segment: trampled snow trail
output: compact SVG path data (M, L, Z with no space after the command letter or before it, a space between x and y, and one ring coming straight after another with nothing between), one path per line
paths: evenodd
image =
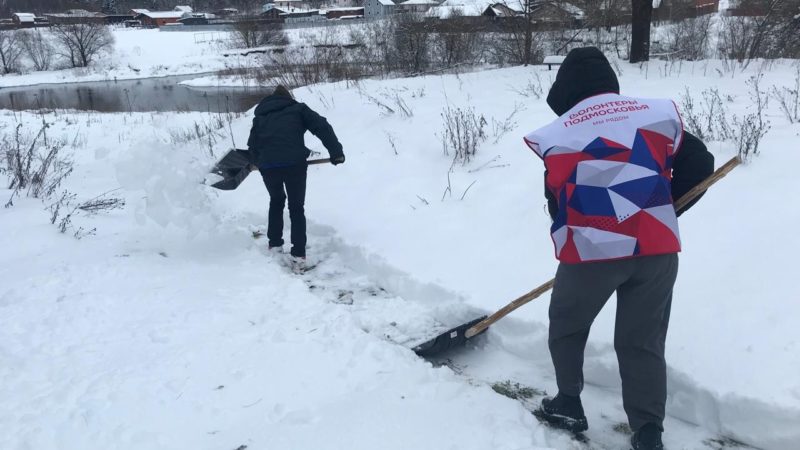
M309 223L309 270L297 275L316 296L347 311L364 331L408 349L426 339L482 313L462 303L457 295L435 285L416 282L411 276L391 267L376 257L371 257L358 248L343 243L331 228ZM507 317L491 328L489 333L476 338L467 346L430 359L433 366L447 366L466 383L496 386L501 392L503 384L511 386L512 391L529 389L527 397L519 399L526 409L532 410L555 384L547 346L547 329L541 325ZM586 368L594 380L605 379L608 384L587 384L582 397L591 429L584 434L589 438L589 443L579 443L563 433L540 425L531 430L542 442L560 449L622 449L629 444L630 430L622 407L613 349L588 346ZM666 418L665 445L669 448L691 450L738 448L756 448L693 423L690 417L673 414ZM290 273L285 254L266 252L266 239L256 239L256 244L264 256ZM672 380L670 400L693 394L692 387ZM262 236L265 229L256 227L252 230Z

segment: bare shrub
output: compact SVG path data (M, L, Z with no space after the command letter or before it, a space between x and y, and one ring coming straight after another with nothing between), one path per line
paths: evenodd
M501 65L512 64L527 64L543 58L543 45L545 40L543 33L534 33L531 22L523 17L515 17L504 20L502 30L495 34L490 47L491 62Z
M492 116L492 135L494 138L493 143L497 144L504 135L516 129L518 124L515 119L517 114L525 109L524 105L520 103L516 103L512 112L501 121L499 121Z
M20 37L20 43L26 56L30 59L36 71L45 71L51 69L54 53L54 49L52 45L42 32L37 28L35 29L22 31Z
M800 122L800 64L797 64L795 74L794 85L790 87L783 86L779 88L773 85L772 95L778 103L781 110L789 121L791 123L795 123Z
M48 205L46 209L50 212L50 222L55 225L62 234L72 230L74 238L80 239L86 236L95 234L96 228L86 230L81 227L75 228L72 219L78 215L91 216L124 208L126 203L124 199L116 197L109 196L113 191L106 192L86 201L76 203L76 195L65 190L54 202Z
M24 190L27 196L42 199L49 198L61 184L65 178L69 176L73 169L72 161L68 158L63 156L61 152L65 145L63 141L48 140L47 135L48 124L43 123L37 134L32 137L22 133L22 124L18 124L15 128L13 136L6 135L0 143L0 147L5 163L5 172L10 175L8 188L14 190L6 206L13 204L13 198Z
M445 156L453 152L454 161L465 165L470 162L477 152L479 145L487 139L487 135L485 129L487 122L483 115L478 115L473 108L453 108L448 104L441 114L443 121L442 146Z
M708 57L709 39L711 35L712 15L705 15L695 18L688 18L669 25L664 28L667 30L658 46L657 51L675 55L679 58L687 60L700 60Z
M738 16L723 16L719 50L722 57L739 63L743 68L748 66L753 59L763 58L795 57L800 55L798 31L800 33L800 0L742 0L740 7L757 11L758 15Z
M682 98L682 106L684 122L687 129L702 140L728 141L735 145L739 156L742 160L747 161L753 156L758 155L760 151L760 143L771 127L769 122L764 116L768 94L760 88L762 75L750 77L746 83L750 88L750 107L753 111L743 116L734 115L730 120L726 112L726 108L717 89L708 89L702 92L703 103L698 107L687 89Z
M73 171L73 161L62 152L66 146L65 140L53 140L48 138L47 131L50 125L43 118L41 126L35 136L22 133L23 124L18 122L11 137L7 133L0 142L0 173L7 175L9 180L8 188L12 190L11 196L5 204L6 209L14 205L14 199L23 193L28 197L39 199L44 202L50 202L45 209L50 212L50 222L56 225L60 232L74 231L73 235L78 238L94 233L94 229L87 231L80 227L76 229L72 223L72 218L79 214L90 216L102 212L120 208L126 204L123 199L109 196L109 192L80 203L75 203L76 195L66 190L57 196L56 192Z
M540 99L544 93L544 89L542 85L541 78L538 72L534 72L532 76L528 78L525 84L521 86L511 86L510 89L517 94L527 98L532 97L536 99Z
M359 27L351 29L349 33L349 40L353 44L355 56L355 60L371 66L378 69L381 75L388 75L397 68L397 62L394 57L394 47L393 37L395 34L397 20L385 20L378 22L368 22Z
M114 38L107 26L95 23L88 23L84 24L63 24L52 27L52 32L58 46L57 50L58 54L68 60L72 67L86 67L102 53L112 51L114 43Z
M2 69L4 74L6 74L19 71L19 59L23 52L23 48L20 41L20 31L0 29L0 63L2 63Z
M288 38L285 33L281 22L269 22L254 20L243 19L235 22L233 26L234 32L234 38L231 44L236 48L249 48L274 45L284 45L288 44Z
M702 140L706 139L723 141L731 139L734 135L727 113L727 109L722 97L717 88L709 88L701 92L702 103L697 107L687 87L682 97L682 109L685 124L688 130Z
M453 9L446 21L440 21L432 41L432 49L434 64L439 67L452 67L464 64L473 64L482 60L485 47L484 33L475 32L468 21L464 17L460 9Z
M406 73L419 73L429 68L431 62L430 57L431 33L426 29L424 19L421 15L413 14L398 14L394 20L396 21L394 31L394 56L398 69Z
M750 77L746 83L750 87L750 91L749 95L754 112L748 114L741 118L737 117L733 118L735 133L734 139L737 145L737 151L740 158L744 161L749 160L751 156L759 155L759 147L761 139L764 137L771 127L769 121L764 119L764 112L768 98L767 93L761 90L760 86L762 75Z

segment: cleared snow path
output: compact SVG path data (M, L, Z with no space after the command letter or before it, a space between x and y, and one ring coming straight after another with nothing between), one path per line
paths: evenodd
M362 250L342 242L331 228L309 222L309 271L296 275L319 298L348 312L363 331L408 348L445 330L485 313L463 304L457 295L433 284L417 282L411 276L391 267L378 257L366 255ZM474 339L467 347L429 359L437 367L448 367L466 383L472 385L494 386L505 395L523 395L519 402L528 410L537 407L542 397L547 394L545 387L555 385L547 344L547 329L541 325L508 317L491 328L489 333ZM545 443L560 449L619 449L628 447L630 432L622 405L613 347L598 348L590 344L587 354L586 370L594 380L607 379L608 385L587 385L582 397L591 428L585 434L590 440L586 444L577 442L560 432L538 425L532 431ZM738 448L743 449L758 448L719 433L706 417L698 416L698 412L718 417L723 406L753 411L760 406L730 398L730 405L717 405L709 394L696 387L688 378L671 369L669 414L665 423L665 444L668 448L694 450ZM275 265L290 273L286 255L267 252L264 227L253 227L259 251ZM780 420L775 411L761 410L759 414L774 414L773 420ZM688 399L695 403L691 409L681 403Z

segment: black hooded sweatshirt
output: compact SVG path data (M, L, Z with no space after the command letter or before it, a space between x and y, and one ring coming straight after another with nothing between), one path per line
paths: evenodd
M619 83L615 73L609 62L600 50L595 47L586 47L571 50L560 67L555 80L547 96L547 103L556 114L561 116L581 101L595 95L620 92ZM672 197L675 201L714 172L714 158L700 139L685 131L683 141L673 160L671 191ZM558 211L557 200L545 186L545 194L548 204L548 211L554 221ZM699 197L676 214L680 215L698 201Z
M309 131L320 139L332 158L343 155L342 147L328 121L304 104L296 101L289 96L274 94L263 99L256 108L248 144L255 165L261 168L278 165L296 164L306 161L310 153L304 143L304 133Z

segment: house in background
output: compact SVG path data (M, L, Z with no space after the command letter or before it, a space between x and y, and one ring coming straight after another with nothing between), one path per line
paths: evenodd
M239 10L235 8L224 8L213 11L214 15L220 18L226 18L239 15Z
M333 19L349 19L364 18L364 7L339 7L337 8L329 8L325 10L325 17L330 20Z
M497 18L514 17L518 15L522 14L522 12L518 10L511 7L504 3L495 3L488 5L482 14L484 16Z
M193 13L189 12L183 14L183 16L179 19L177 23L184 25L208 25L213 22L216 18L215 14L207 13Z
M375 19L387 17L395 13L397 8L397 6L393 0L365 0L364 5L365 12L364 15L366 19Z
M400 10L405 13L426 13L430 8L438 6L441 2L434 0L407 0L402 2L397 5Z
M531 4L531 14L533 22L539 26L550 27L564 27L568 28L581 26L586 16L582 9L570 3L562 2L557 3L546 1L536 2Z
M703 16L703 15L715 13L719 11L719 0L661 0L657 8L654 4L653 17L654 21L668 20L672 21Z
M12 13L12 21L14 25L18 28L32 28L36 26L36 16L31 13Z
M285 9L288 8L294 8L298 10L310 10L310 3L305 0L277 0L273 2L275 6Z
M192 11L191 7L185 6L178 6L171 11L152 11L139 9L131 10L135 13L139 13L135 17L136 20L140 21L142 26L148 28L156 28L171 24L177 24L180 19L184 17L185 14L191 14Z
M282 15L288 12L289 8L282 8L277 6L273 3L269 3L262 6L262 12L259 17L266 19L278 20L282 20Z

